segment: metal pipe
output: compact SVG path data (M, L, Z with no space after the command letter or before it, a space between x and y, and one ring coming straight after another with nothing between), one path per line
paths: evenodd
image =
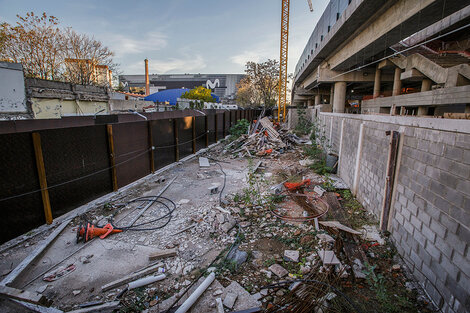
M215 279L215 273L211 273L185 302L181 305L175 313L184 313L188 311L191 307L211 284Z

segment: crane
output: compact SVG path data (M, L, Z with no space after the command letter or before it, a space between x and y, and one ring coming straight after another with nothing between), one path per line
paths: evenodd
M288 47L289 23L289 16L290 0L282 0L281 27L280 54L279 84L278 117L278 121L280 121L281 111L282 107L282 120L285 121L286 110L287 92L287 69ZM313 10L313 6L311 0L307 0L311 13Z

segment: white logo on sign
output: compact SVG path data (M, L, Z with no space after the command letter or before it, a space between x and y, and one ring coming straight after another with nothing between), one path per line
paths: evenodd
M220 84L219 79L215 79L214 83L213 84L211 80L207 80L206 85L208 88L213 89L217 87L220 87Z

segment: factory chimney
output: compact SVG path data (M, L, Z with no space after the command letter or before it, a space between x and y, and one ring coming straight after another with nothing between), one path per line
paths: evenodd
M148 59L146 59L144 60L145 64L145 94L147 97L150 93L149 78L148 63Z

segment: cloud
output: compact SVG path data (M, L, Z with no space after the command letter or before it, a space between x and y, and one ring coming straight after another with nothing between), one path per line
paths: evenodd
M280 55L276 55L276 51L275 46L276 45L275 40L271 39L266 41L262 43L259 43L249 49L244 50L240 53L230 57L230 61L238 65L245 66L246 62L251 61L255 62L259 62L264 61L268 59L278 59Z
M205 69L207 65L204 59L201 55L194 55L194 56L183 54L182 58L168 58L163 60L161 59L157 60L149 59L149 73L157 73L161 74L170 72L187 73L196 72L200 72ZM127 71L137 73L143 73L144 68L143 66L143 62L139 62L131 65L127 67Z
M151 52L161 50L167 46L167 36L159 32L149 32L140 37L145 39L138 40L132 37L120 34L112 34L108 36L107 42L112 50L116 52L117 55L125 55L139 53Z

